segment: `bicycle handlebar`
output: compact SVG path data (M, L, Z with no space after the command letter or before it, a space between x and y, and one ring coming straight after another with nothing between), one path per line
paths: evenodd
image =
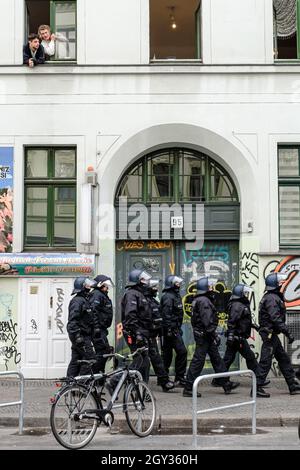
M144 346L140 348L139 348L135 351L134 352L129 354L125 356L118 353L107 354L103 354L102 357L104 358L117 357L121 358L125 360L129 358L133 358L136 354L143 352L148 351L148 347Z

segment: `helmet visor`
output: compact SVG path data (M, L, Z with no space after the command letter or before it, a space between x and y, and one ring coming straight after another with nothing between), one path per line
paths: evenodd
M112 281L108 279L109 280L106 280L102 282L98 283L98 285L96 286L101 287L113 288L114 286L113 282Z
M250 287L246 285L243 288L243 295L248 298L250 297L253 292L253 289Z
M212 278L207 278L208 288L211 288L215 286L216 282L216 280Z
M156 279L152 279L148 282L150 283L148 284L150 288L158 288L160 282L161 281Z
M96 287L96 283L95 281L88 278L86 278L84 282L84 287L88 289L92 289L92 288Z
M278 285L280 285L284 283L288 278L289 276L288 274L278 273L277 274L277 279Z
M153 277L150 274L145 271L144 271L140 274L139 278L141 283L147 285L148 285L150 280Z
M178 276L174 276L173 281L173 285L177 284L181 285L183 282L184 281L183 278L182 278Z

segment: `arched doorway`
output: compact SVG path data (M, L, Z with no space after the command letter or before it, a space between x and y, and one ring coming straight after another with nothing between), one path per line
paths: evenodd
M122 176L116 192L115 203L117 217L116 238L116 277L117 291L116 348L122 350L125 346L122 337L120 323L120 300L127 282L129 271L134 268L143 268L150 272L154 278L164 279L169 273L177 273L185 279L184 297L185 315L183 328L184 338L189 350L189 357L191 357L194 345L189 316L193 281L204 275L210 275L218 281L218 291L217 296L220 333L224 332L226 316L225 309L233 284L238 281L238 252L240 229L240 206L238 194L232 177L221 165L205 153L184 147L170 147L147 153L132 164ZM204 205L204 243L201 249L191 249L187 239L176 231L176 227L171 228L166 236L166 220L152 218L150 209L164 206L169 207L174 203L182 209L183 219L187 215L192 221L198 204ZM132 209L145 207L145 213L138 218L138 223L134 224L136 212ZM126 229L139 227L138 233ZM225 349L225 338L222 339L222 349ZM154 225L156 237L152 237ZM122 202L126 197L126 207ZM187 205L190 209L185 212Z

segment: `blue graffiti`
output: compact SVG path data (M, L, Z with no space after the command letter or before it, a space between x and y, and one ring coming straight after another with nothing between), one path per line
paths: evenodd
M185 265L189 266L192 262L196 262L200 260L203 262L207 260L211 260L212 259L216 260L220 260L226 263L230 262L229 261L229 251L228 246L223 245L219 245L209 246L204 243L204 244L201 250L187 252L185 249L182 249L183 260Z

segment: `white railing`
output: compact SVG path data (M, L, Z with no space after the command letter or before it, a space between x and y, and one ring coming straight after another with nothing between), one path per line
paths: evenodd
M244 406L248 405L252 405L252 434L256 434L256 377L253 371L247 370L242 371L226 372L222 373L210 374L200 376L194 381L193 386L192 414L193 426L193 446L197 448L197 415L213 411ZM238 403L217 407L200 410L197 410L197 396L198 384L202 381L206 379L218 378L234 376L239 375L245 375L250 373L252 376L252 400L245 402Z
M24 377L22 373L15 371L6 371L4 372L0 372L0 376L16 375L19 377L20 381L20 400L15 402L3 403L0 404L0 408L3 407L13 406L18 405L19 407L19 435L23 434L24 416Z

